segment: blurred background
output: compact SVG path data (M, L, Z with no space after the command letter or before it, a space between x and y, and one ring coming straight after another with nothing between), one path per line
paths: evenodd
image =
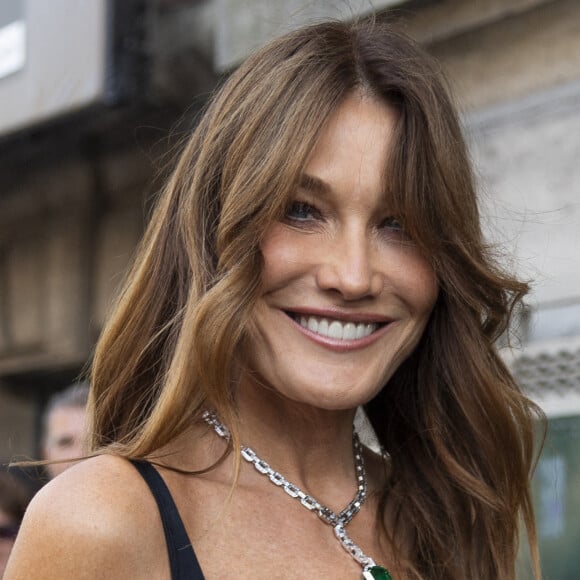
M476 168L487 234L505 256L507 266L535 284L520 319L513 347L504 353L521 384L549 415L549 435L533 482L545 576L554 580L577 580L580 567L580 262L580 1L568 0L0 0L0 461L40 456L43 413L51 395L74 381L87 363L113 297L143 231L154 194L159 188L180 138L191 130L198 112L216 86L255 47L290 28L325 17L349 19L372 13L397 22L441 61L456 92Z

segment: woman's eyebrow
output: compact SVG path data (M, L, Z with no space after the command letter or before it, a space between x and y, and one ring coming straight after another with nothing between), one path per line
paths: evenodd
M300 188L308 192L320 194L328 194L331 188L328 183L317 177L307 174L302 174L299 184Z

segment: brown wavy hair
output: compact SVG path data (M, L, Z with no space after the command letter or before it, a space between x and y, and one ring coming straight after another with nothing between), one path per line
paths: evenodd
M206 406L215 408L231 429L238 444L233 391L254 304L260 292L262 260L259 248L265 229L284 214L322 127L341 101L358 90L398 109L397 145L388 160L389 198L413 240L431 261L439 281L440 295L420 345L365 409L381 443L391 457L392 474L380 502L383 514L388 503L395 515L395 532L382 525L411 579L514 579L520 518L526 526L538 578L539 570L529 481L534 462L534 419L540 411L523 395L495 350L494 342L507 329L513 311L528 287L502 271L483 240L469 159L455 111L439 65L405 35L377 22L327 22L298 30L271 42L240 66L215 95L187 143L157 205L124 290L98 344L92 373L93 450L131 457L149 456L186 430Z

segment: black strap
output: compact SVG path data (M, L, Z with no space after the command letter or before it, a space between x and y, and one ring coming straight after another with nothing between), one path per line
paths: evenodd
M163 525L168 551L172 580L204 580L203 574L177 508L169 490L163 479L154 467L146 461L131 461L148 485L156 501Z

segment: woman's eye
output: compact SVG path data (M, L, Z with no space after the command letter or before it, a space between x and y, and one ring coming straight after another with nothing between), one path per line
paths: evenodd
M293 202L286 213L286 217L293 220L300 221L304 221L314 219L317 217L317 212L315 208L307 203L303 202Z
M404 229L402 222L398 219L394 217L390 216L386 218L381 222L381 228L398 231L402 232Z

